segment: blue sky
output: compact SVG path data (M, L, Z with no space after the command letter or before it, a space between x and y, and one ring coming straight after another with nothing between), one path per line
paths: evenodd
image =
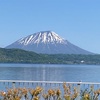
M72 43L84 49L95 53L99 53L100 55L100 47L99 43L100 39L100 0L0 0L0 47L4 47L10 44L23 37L27 36L36 32L41 31L51 30L56 32L60 36L65 39L66 39Z

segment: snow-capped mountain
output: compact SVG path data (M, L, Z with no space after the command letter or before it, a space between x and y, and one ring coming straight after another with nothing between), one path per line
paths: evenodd
M41 32L40 32L30 35L27 37L23 38L18 41L20 45L21 44L26 45L33 44L37 44L38 45L40 43L48 44L52 43L53 44L58 43L62 43L62 44L66 43L62 38L58 36L59 35L52 31L43 31Z
M25 50L29 51L33 51L37 53L48 54L92 54L91 52L84 50L70 43L69 41L65 40L59 36L59 35L52 31L40 31L42 32L38 32L30 35L24 38L22 38L8 46L5 48L16 48Z

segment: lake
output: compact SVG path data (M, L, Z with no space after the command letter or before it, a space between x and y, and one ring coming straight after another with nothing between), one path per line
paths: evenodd
M64 81L70 82L68 81L72 82L76 81L76 82L80 81L87 82L100 82L100 65L64 65L48 64L0 64L0 80L19 80L36 81L61 81L66 82Z

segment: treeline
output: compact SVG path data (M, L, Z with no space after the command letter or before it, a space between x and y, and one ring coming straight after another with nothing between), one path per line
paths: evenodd
M29 63L40 64L38 63L43 64L100 64L100 55L84 55L68 54L50 54L52 55L44 54L39 54L32 52L27 51L18 49L8 49L0 48L0 63Z

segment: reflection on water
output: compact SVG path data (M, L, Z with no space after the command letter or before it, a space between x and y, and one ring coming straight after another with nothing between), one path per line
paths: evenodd
M82 80L83 81L100 82L99 78L100 76L100 66L92 65L51 65L35 64L37 65L33 64L0 64L0 80L25 80L42 81L78 81Z

